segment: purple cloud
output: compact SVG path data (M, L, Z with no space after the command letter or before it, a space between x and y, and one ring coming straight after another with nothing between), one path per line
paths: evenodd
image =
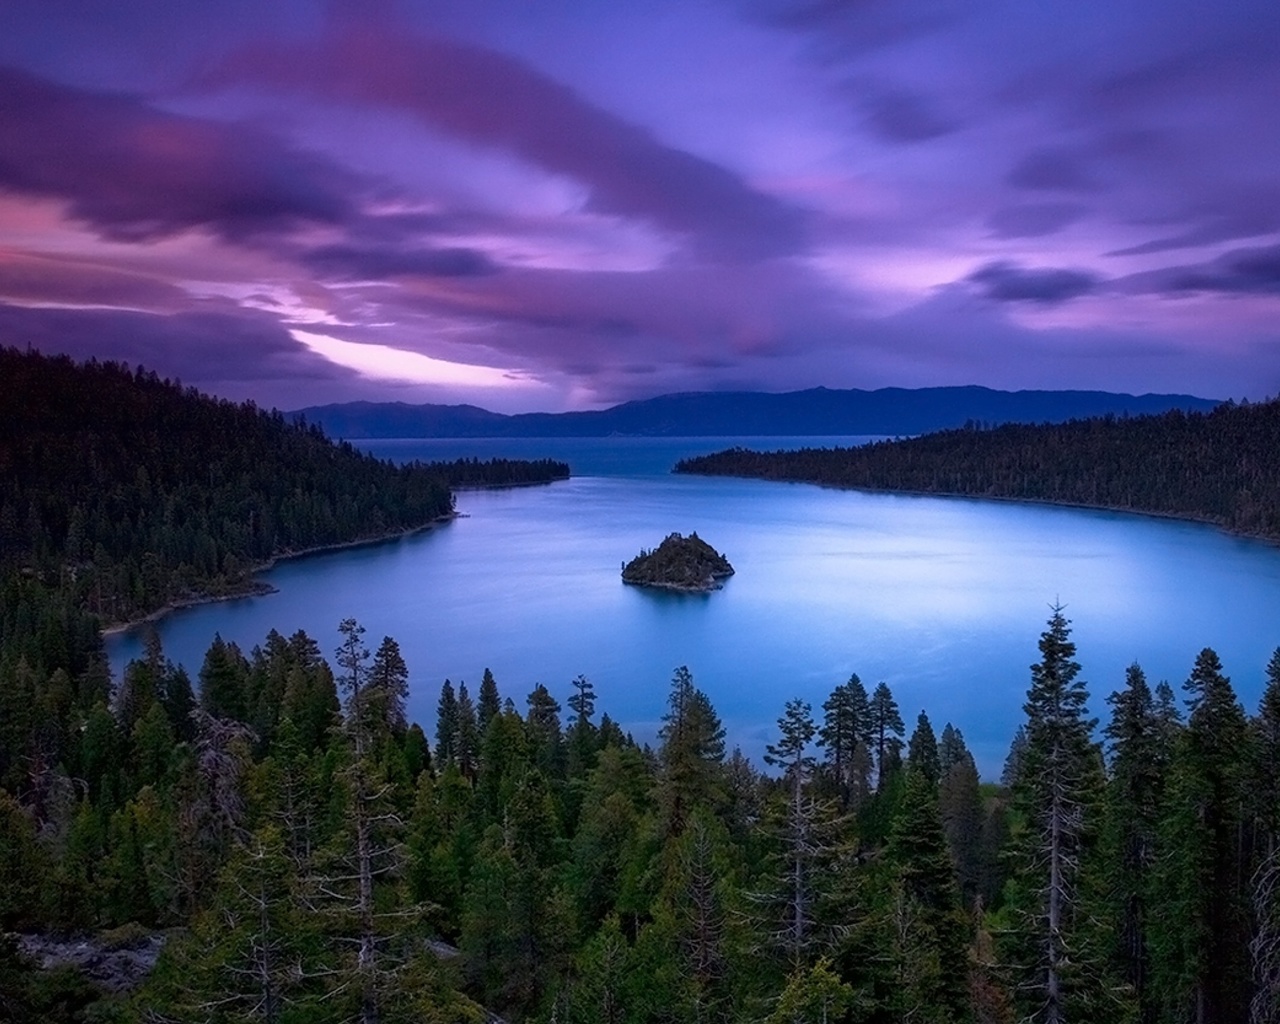
M100 266L83 260L34 256L30 254L0 250L0 301L65 304L74 306L129 307L156 310L177 310L189 306L189 296L181 289L169 283L138 273L131 273Z
M104 236L125 241L144 241L203 226L229 239L243 239L261 231L278 231L306 223L339 223L352 214L353 176L254 130L159 111L138 99L71 88L17 70L0 68L0 190L66 201L69 215L98 229Z
M1056 304L1090 293L1098 287L1099 281L1096 276L1085 271L1059 268L1024 268L1009 262L1000 261L987 264L970 274L965 280L978 286L983 296L1001 302L1029 302L1041 304Z
M869 125L876 136L885 141L905 144L916 143L938 138L957 130L957 123L941 114L932 102L922 95L906 90L889 90L871 93L862 103Z
M303 263L324 275L341 279L378 279L408 276L447 277L466 277L492 273L497 269L486 254L472 248L450 248L401 250L390 246L376 247L361 247L344 244L335 244L307 250L300 257Z
M589 187L589 209L648 220L669 231L689 235L696 249L718 257L755 259L797 252L804 242L804 219L800 211L755 189L729 169L659 141L650 132L611 113L521 61L496 51L442 39L419 39L374 23L358 26L344 23L342 32L330 31L316 47L276 45L251 49L228 61L207 83L261 82L333 101L362 103L408 112L431 127L471 143L505 150L547 171L566 176Z
M13 0L1 14L0 147L0 298L5 339L131 359L234 393L286 394L296 385L365 397L402 385L362 378L311 353L291 331L381 347L373 359L340 344L319 351L394 375L394 349L501 370L542 383L541 400L584 404L675 389L949 383L1104 386L1236 393L1242 380L1261 393L1275 390L1275 248L1280 242L1280 147L1272 99L1280 89L1280 8L1269 0L1243 0L1205 20L1192 0L1077 8L904 0L740 0L703 6L661 0L653 12L598 5L365 4L288 0L257 20L123 0L108 14L85 15L73 4Z
M77 358L110 358L148 367L161 375L190 382L338 380L353 375L303 348L271 315L236 309L219 312L188 312L163 315L126 310L34 308L0 303L0 343L69 354Z
M1232 250L1202 264L1176 266L1134 275L1119 283L1128 290L1135 292L1154 292L1169 295L1196 293L1248 294L1265 296L1280 295L1280 245Z

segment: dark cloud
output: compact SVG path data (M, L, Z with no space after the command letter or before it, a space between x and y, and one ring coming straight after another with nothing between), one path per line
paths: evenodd
M989 217L987 222L994 236L1000 238L1022 238L1041 237L1052 234L1077 221L1087 212L1087 208L1078 203L1029 203L1006 206L996 211Z
M286 0L251 20L184 3L126 0L86 15L81 0L15 0L22 17L0 14L0 60L28 70L0 72L0 247L0 341L129 359L229 393L279 395L303 385L341 399L393 386L334 367L293 340L289 327L511 371L572 403L682 389L947 383L1063 384L1235 392L1275 348L1275 240L1280 237L1280 135L1273 126L1280 79L1280 3L1240 0L1204 18L1196 0L1075 7L948 0L737 0L707 6L660 0L661 18L582 1L500 9L468 0ZM937 267L971 266L996 261L939 288ZM1250 295L1250 301L1161 302L1177 295ZM1091 295L1061 328L1053 305ZM905 303L920 298L906 318L873 312ZM1214 248L1153 260L1151 254L1208 244Z
M241 239L263 231L277 231L308 222L336 224L351 215L354 177L322 160L287 147L265 135L244 128L161 112L134 98L96 93L64 86L12 69L0 69L0 190L66 201L69 214L116 240L147 240L202 226L228 239Z
M1280 295L1280 245L1233 250L1203 264L1179 266L1132 275L1118 283L1123 289L1132 292L1152 292L1173 295L1192 293L1206 293Z
M474 249L454 248L399 250L391 247L371 248L336 244L308 250L301 255L300 261L325 276L343 279L376 279L412 276L437 277L466 277L493 273L497 268L485 254Z
M615 366L660 364L670 369L664 380L693 368L724 368L739 360L761 358L785 348L804 349L816 333L833 334L842 320L837 297L798 267L786 264L669 266L642 272L582 272L511 267L500 274L424 282L412 291L376 290L376 317L408 328L423 323L424 352L441 358L536 369L551 375L577 375L588 363L601 368L599 377L609 376ZM482 324L484 329L441 338L437 324L443 321ZM594 391L598 381L582 377L577 384ZM483 345L485 358L471 354Z
M862 103L868 124L875 134L884 141L905 144L921 142L949 134L958 128L958 123L942 115L931 101L922 95L905 90L892 90L868 96Z
M608 112L517 58L487 49L439 39L423 40L386 26L345 24L313 48L274 46L246 50L205 81L216 84L258 81L316 96L407 111L432 127L469 143L503 149L547 171L572 178L590 188L589 209L648 220L668 230L692 236L695 248L724 257L759 258L794 253L801 247L805 227L799 210L753 189L734 172L688 152L663 144L647 131Z
M1185 219L1193 222L1193 226L1170 235L1165 235L1140 244L1110 251L1107 255L1118 256L1149 255L1267 235L1280 231L1280 188L1268 187L1240 190L1225 186L1220 194L1209 200L1211 207L1207 203L1186 212Z
M1042 304L1055 304L1090 293L1096 289L1100 282L1096 276L1086 271L1060 268L1024 268L1005 260L987 264L970 274L965 280L977 286L985 297L1000 302L1032 302Z
M81 359L95 357L124 361L197 386L215 381L265 382L279 387L281 382L302 379L332 379L353 376L301 346L273 317L247 310L220 312L191 312L161 315L124 310L50 308L33 308L0 304L0 344L66 354Z
M0 300L34 303L56 303L82 306L127 307L155 310L175 310L190 305L188 293L173 285L153 278L63 257L52 257L0 251Z

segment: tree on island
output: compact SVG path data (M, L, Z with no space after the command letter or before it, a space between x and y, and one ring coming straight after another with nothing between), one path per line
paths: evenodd
M654 551L644 551L622 567L622 578L625 583L685 591L705 592L720 588L720 580L734 574L734 570L726 558L693 532L687 538L676 532L668 535Z

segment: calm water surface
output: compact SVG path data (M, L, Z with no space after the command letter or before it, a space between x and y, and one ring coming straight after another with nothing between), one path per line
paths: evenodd
M1055 599L1065 604L1097 715L1133 660L1142 664L1152 684L1164 677L1179 687L1202 646L1215 647L1249 712L1256 710L1265 664L1280 639L1280 549L1199 526L1136 516L994 502L858 493L798 484L674 476L667 471L679 456L741 444L754 447L830 445L842 439L514 439L371 441L360 444L385 458L556 457L570 462L575 478L547 486L458 493L459 520L404 540L286 562L265 576L280 593L186 610L163 619L158 628L167 654L196 674L214 631L250 650L273 627L285 634L304 628L331 654L339 620L352 615L366 625L371 648L386 634L398 639L412 674L411 715L431 731L441 680L466 681L474 693L486 665L518 706L535 683L544 681L563 704L579 672L594 681L599 705L640 739L654 739L673 668L686 663L725 721L730 741L759 756L787 699L799 695L819 707L832 688L856 672L869 689L882 679L891 686L910 728L923 707L939 732L948 720L962 730L986 778L997 776L1021 710L1039 635ZM674 595L623 586L620 563L674 530L697 532L729 557L738 573L713 595ZM140 652L140 637L125 633L107 641L115 670Z

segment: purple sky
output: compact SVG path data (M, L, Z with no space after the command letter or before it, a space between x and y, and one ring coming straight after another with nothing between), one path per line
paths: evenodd
M381 3L236 0L6 0L0 8L0 343L138 362L221 395L284 407L352 399L469 402L504 411L593 407L670 391L980 384L1004 388L1078 387L1258 398L1280 392L1280 2L1181 0L724 0Z

